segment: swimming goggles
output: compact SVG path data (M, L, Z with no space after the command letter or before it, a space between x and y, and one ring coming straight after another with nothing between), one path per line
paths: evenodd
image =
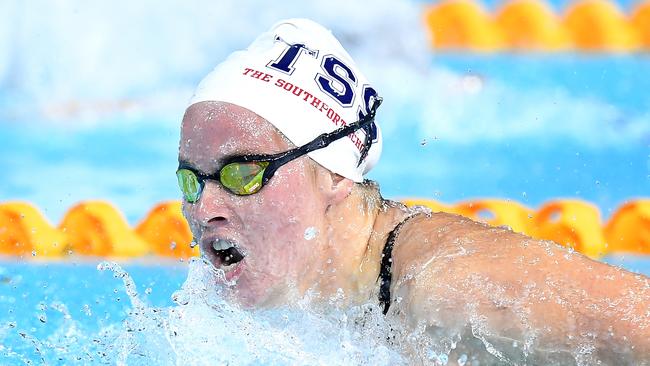
M369 132L375 117L376 111L383 100L376 96L369 113L359 120L329 133L323 133L307 144L281 153L270 155L248 155L231 158L225 164L217 173L208 175L196 171L186 163L180 162L176 175L180 189L186 201L190 203L198 202L206 180L218 181L227 189L234 194L244 196L259 192L263 186L267 184L279 167L310 152L327 147L331 143L348 135L360 129L366 129L366 140L360 157L359 164L364 160L372 143L372 139Z

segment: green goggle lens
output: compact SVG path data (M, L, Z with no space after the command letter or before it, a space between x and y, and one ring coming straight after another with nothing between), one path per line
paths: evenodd
M184 197L187 202L193 203L197 201L200 195L201 187L199 180L195 173L190 170L186 169L179 169L176 173L178 181L179 186Z
M256 193L262 188L264 171L269 164L269 162L237 162L228 164L221 169L220 174L220 181L222 185L237 195L248 195Z

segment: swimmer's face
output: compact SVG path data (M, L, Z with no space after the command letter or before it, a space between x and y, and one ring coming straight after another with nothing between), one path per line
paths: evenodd
M323 220L326 204L317 187L316 170L306 155L279 168L267 184L258 193L248 196L237 196L225 189L219 182L207 181L198 202L193 203L183 202L184 214L190 225L195 240L200 246L202 254L218 268L225 268L227 280L236 279L234 294L245 305L262 305L285 301L293 293L297 294L304 290L302 285L317 276L316 272L323 233ZM252 154L272 154L285 151L292 147L273 125L245 108L222 102L202 102L189 107L183 119L179 153L179 160L189 163L193 169L205 174L212 174L218 171L228 157ZM234 245L237 251L234 255L244 254L243 260L225 267L232 250L217 251Z

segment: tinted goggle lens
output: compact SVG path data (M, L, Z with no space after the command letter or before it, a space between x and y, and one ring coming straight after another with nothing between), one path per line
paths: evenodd
M186 201L193 203L197 201L199 197L201 189L201 185L196 175L193 171L186 169L179 169L176 173L180 189Z
M270 162L235 162L226 165L220 171L219 179L222 185L234 194L241 195L248 195L256 193L262 188L264 172ZM179 186L184 198L187 202L194 203L199 199L202 189L202 185L196 173L191 170L182 168L176 171Z
M234 162L223 167L220 172L220 181L222 185L237 195L248 195L256 193L262 188L264 171L269 164L269 162Z

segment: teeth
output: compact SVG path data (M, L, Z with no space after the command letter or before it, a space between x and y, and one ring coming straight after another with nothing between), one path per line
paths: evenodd
M214 241L212 245L213 249L217 250L218 251L222 250L226 250L232 247L236 247L236 246L235 242L228 240L220 239L218 239Z

